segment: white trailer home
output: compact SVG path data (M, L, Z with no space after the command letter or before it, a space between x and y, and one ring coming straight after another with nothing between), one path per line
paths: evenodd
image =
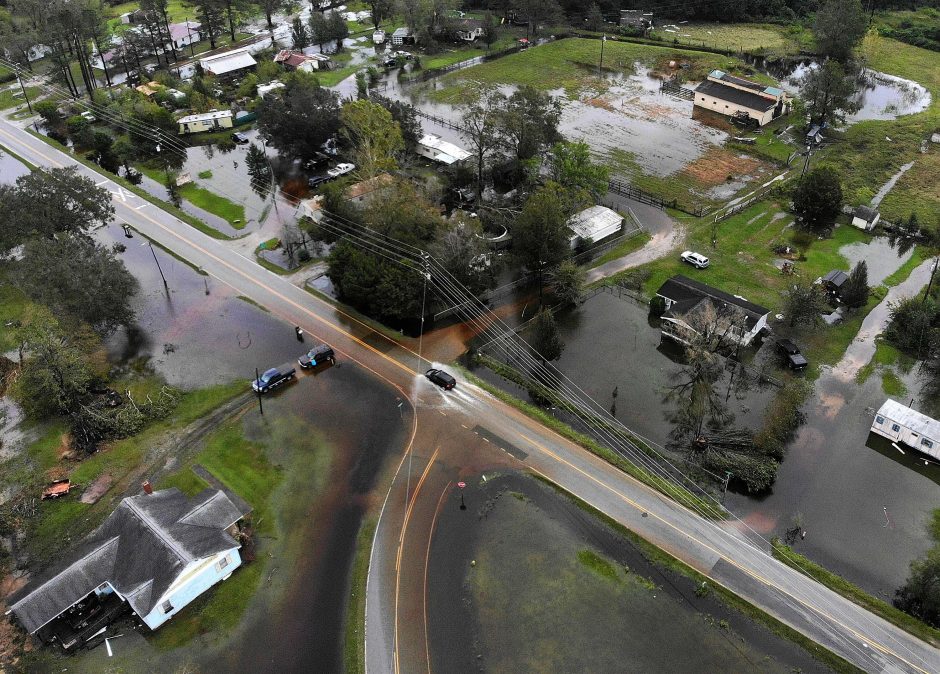
M889 398L877 412L870 430L893 441L900 442L936 459L940 459L940 422Z

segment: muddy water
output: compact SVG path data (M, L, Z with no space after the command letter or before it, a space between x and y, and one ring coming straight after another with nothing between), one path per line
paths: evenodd
M852 269L858 261L865 260L868 268L868 281L870 286L880 285L883 281L901 266L910 259L913 254L913 248L899 255L898 249L890 244L887 237L876 237L865 243L859 242L840 247L839 253L847 259L848 264L846 269Z
M466 479L466 510L459 510L459 496L454 492L444 502L433 537L428 580L428 621L433 672L599 671L690 672L745 671L763 671L825 671L803 651L721 604L713 596L697 597L692 581L648 562L630 540L594 518L545 485L515 473ZM593 554L606 561L612 579L589 569L578 557Z

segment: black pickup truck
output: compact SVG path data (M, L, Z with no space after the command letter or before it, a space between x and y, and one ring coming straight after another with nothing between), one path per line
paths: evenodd
M284 365L279 367L268 369L252 382L252 386L253 390L259 393L265 393L274 388L295 378L296 374L296 369L288 365Z

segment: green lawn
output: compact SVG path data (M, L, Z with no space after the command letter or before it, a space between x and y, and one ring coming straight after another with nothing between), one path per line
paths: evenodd
M940 53L915 47L880 36L873 32L866 37L861 50L869 68L916 81L930 91L932 98L930 107L921 113L901 117L892 121L868 121L857 123L846 130L843 142L834 143L823 154L823 159L840 172L847 201L851 204L868 203L881 186L906 163L914 161L914 166L902 177L879 206L885 220L895 222L915 211L923 223L935 223L940 209L940 154L933 145L927 154L919 153L921 142L940 127Z
M592 261L588 264L587 268L592 269L598 266L625 256L643 247L649 241L651 237L648 232L643 232L633 236L607 251L603 255Z
M812 41L811 32L795 25L788 28L772 24L728 24L701 23L679 25L677 32L668 32L662 28L655 29L651 36L666 43L675 43L693 46L703 46L716 49L744 52L756 52L771 55L793 55L810 46Z
M26 100L23 98L22 91L19 87L0 91L0 111L18 106L26 106ZM34 86L28 86L26 89L26 94L29 98L32 103L42 91L40 87Z
M13 326L8 327L6 323L20 320L31 303L28 298L8 281L3 273L0 277L0 353L5 353L17 347L18 344Z
M596 77L600 54L600 40L569 38L522 51L515 54L446 75L439 80L442 88L431 93L430 98L443 102L457 103L466 96L466 83L475 82L494 85L503 84L530 85L543 90L564 88L569 97L575 98L580 92L604 90L610 83L605 79ZM637 62L657 69L674 60L689 64L689 68L682 70L687 80L701 79L711 70L719 68L729 72L741 71L745 66L738 58L674 48L608 40L605 47L604 68L629 75L633 73Z
M233 202L226 198L218 195L191 182L179 187L181 197L196 206L225 220L235 229L242 229L246 226L244 206ZM137 168L145 175L161 184L165 184L165 175L163 170L159 168L154 168L145 164L138 164Z

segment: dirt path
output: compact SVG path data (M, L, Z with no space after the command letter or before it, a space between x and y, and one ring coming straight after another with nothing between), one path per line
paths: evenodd
M675 225L663 231L657 232L645 246L639 250L590 270L587 275L586 282L590 284L608 277L625 270L636 267L663 257L667 255L678 247L684 236L684 229L680 226Z

